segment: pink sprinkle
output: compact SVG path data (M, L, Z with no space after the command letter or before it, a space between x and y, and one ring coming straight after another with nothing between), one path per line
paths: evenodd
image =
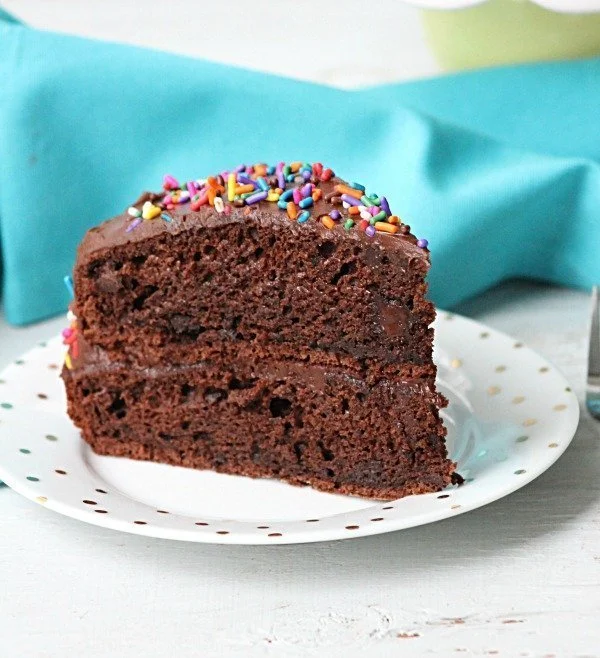
M171 194L167 194L163 199L163 202L168 205L172 203L172 196Z
M64 328L61 333L64 338L69 338L73 334L73 330L69 328Z
M173 204L167 204L166 207L166 209L170 210L174 209L175 205Z
M165 175L164 178L163 182L163 186L166 190L170 190L179 188L179 184L178 182L173 176L169 175Z
M225 205L224 208L224 213L225 215L229 215L230 214L232 209L230 205Z
M293 191L293 200L295 204L299 204L303 197L301 192L299 188L294 188Z
M371 215L373 216L377 215L380 211L378 207L374 206L372 206L368 208L368 209Z
M187 185L187 189L189 193L190 197L192 197L195 195L196 191L196 184L193 182L188 182Z

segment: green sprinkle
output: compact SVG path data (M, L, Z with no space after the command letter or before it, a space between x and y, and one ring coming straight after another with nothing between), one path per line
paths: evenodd
M377 222L382 221L386 221L387 219L387 214L383 211L382 211L378 213L371 219Z
M380 202L378 198L373 196L369 197L369 196L364 195L361 197L361 201L365 206L369 207L374 206L379 206L381 202Z
M0 407L4 409L12 409L13 407L14 406L10 403L6 402L2 402L1 404L0 402Z
M351 230L354 225L354 221L351 219L347 219L344 224L345 231L346 230Z

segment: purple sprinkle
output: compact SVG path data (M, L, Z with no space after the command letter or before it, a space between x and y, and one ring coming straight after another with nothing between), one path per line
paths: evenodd
M386 198L381 196L380 201L381 205L381 209L385 211L387 215L392 215L391 210L388 202Z
M255 193L248 197L246 197L245 201L247 205L251 205L257 203L266 199L268 195L268 191L261 191Z
M378 207L376 206L372 206L368 208L368 210L372 216L373 216L377 215L380 211Z
M338 210L334 209L333 210L329 212L329 216L335 221L341 219L341 214Z
M224 181L226 181L228 177L229 173L228 171L224 171L220 174Z
M278 163L275 170L277 174L281 173L283 170L284 165L285 167L285 163L282 161Z
M305 198L311 195L313 186L310 182L302 187L301 192L302 196Z
M303 197L302 196L301 190L298 188L294 188L293 193L293 200L295 204L299 204Z
M374 226L370 225L365 229L365 231L366 235L370 237L374 237L376 233L376 230Z
M428 243L429 244L427 239L418 239L416 245L417 243L417 246L424 249L428 247Z
M190 193L186 191L183 191L179 197L178 203L180 204L185 203L190 200Z
M187 185L187 189L191 198L193 196L196 192L197 188L195 182L188 182Z
M125 232L128 233L135 229L142 221L142 219L140 218L136 218L127 227Z
M354 197L346 194L342 194L341 197L342 201L343 201L353 206L357 206L362 205L362 202Z
M311 172L307 170L306 170L302 172L302 176L304 180L309 180L311 177Z
M282 172L280 170L277 174L278 187L284 191L286 187L286 183L285 178Z
M246 170L246 166L242 164L237 166L236 166L234 170L234 173L240 173Z
M237 176L237 180L239 183L246 184L251 184L256 189L258 186L256 182L249 177L244 174L239 173Z

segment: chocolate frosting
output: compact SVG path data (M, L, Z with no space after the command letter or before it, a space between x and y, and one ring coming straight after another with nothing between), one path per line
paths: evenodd
M334 190L336 184L348 185L345 181L336 177L318 184L324 195L311 208L311 217L305 225L289 219L286 212L278 208L276 203L265 201L249 206L231 208L230 214L219 213L209 205L201 206L198 211L191 210L189 201L162 212L172 220L167 222L159 216L155 219L142 221L133 231L125 232L133 218L125 212L89 230L78 248L78 258L80 262L94 258L94 253L130 243L137 243L165 233L177 234L193 226L212 228L251 219L265 226L274 225L296 232L307 230L308 226L326 238L332 233L343 234L345 238L369 243L380 249L372 249L372 258L379 259L381 250L394 252L410 261L417 259L429 266L429 250L417 246L417 238L411 233L401 233L391 234L378 231L373 237L369 237L357 227L347 230L342 226L349 213L340 205L334 205L326 199ZM332 230L326 227L318 220L322 215L326 215L335 207L342 215L342 221L336 223ZM140 210L146 201L161 203L165 193L146 192L132 205Z

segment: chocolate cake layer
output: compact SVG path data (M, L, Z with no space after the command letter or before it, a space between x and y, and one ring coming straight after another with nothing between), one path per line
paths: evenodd
M63 372L70 415L96 452L257 477L272 477L325 490L386 499L441 489L453 481L455 464L448 460L439 409L447 403L436 391L432 353L434 306L426 299L429 256L426 240L418 240L392 211L386 198L367 194L362 184L345 183L319 164L280 164L275 168L261 164L182 184L165 176L164 193L143 195L128 211L89 231L79 248L75 270L74 319L64 335L69 348Z
M428 259L410 240L383 234L376 242L357 231L329 230L317 222L301 225L292 222L275 207L264 209L253 205L219 217L204 208L194 216L172 211L172 221L157 232L152 231L143 242L136 240L115 245L109 239L116 225L123 231L123 219L100 228L100 234L94 233L82 244L75 273L76 313L84 339L108 351L111 357L143 366L161 363L195 363L215 341L287 344L296 348L307 347L378 362L424 364L431 361L433 306L425 300Z
M188 366L136 370L107 362L64 372L71 415L88 443L99 453L125 456L255 477L272 476L297 484L308 484L321 489L387 499L439 489L450 483L455 465L447 459L438 409L445 401L436 393L433 378L417 378L407 381L383 381L373 386L338 369L256 358L224 362L219 360Z

